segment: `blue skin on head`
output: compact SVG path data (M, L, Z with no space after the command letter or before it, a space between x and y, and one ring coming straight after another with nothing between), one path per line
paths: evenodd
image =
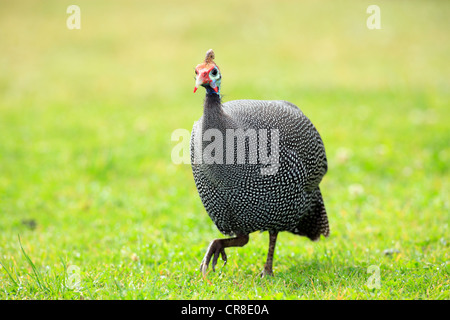
M209 94L215 94L220 95L220 93L221 77L219 73L219 78L215 80L211 78L213 77L211 73L213 70L210 73L210 77L211 81L214 85L212 86L209 84L205 85L205 87L208 95ZM218 89L217 93L216 93L213 88L215 84L215 87L216 85Z

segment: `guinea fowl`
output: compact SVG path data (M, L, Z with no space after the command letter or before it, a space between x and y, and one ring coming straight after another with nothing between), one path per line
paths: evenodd
M213 51L209 50L204 61L195 68L196 78L195 92L200 85L207 89L202 117L194 124L191 137L191 162L194 179L201 200L208 214L220 231L231 238L212 240L200 265L200 269L204 275L212 258L213 272L220 254L225 264L227 260L225 247L243 247L249 240L249 234L256 231L269 231L269 246L267 258L261 276L273 275L272 265L275 246L278 232L286 231L315 240L319 239L320 235L329 236L328 220L319 184L327 171L327 161L323 142L316 128L297 106L286 101L241 100L230 101L222 104L220 95L221 73L214 61L215 56Z

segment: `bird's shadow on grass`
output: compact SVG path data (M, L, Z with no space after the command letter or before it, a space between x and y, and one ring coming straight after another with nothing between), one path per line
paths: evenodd
M343 260L335 259L331 261L317 257L307 260L296 257L294 258L288 258L284 266L276 268L274 272L273 282L280 278L288 286L299 289L307 287L323 286L324 287L339 285L350 282L359 282L363 281L367 278L367 274L365 266L357 266Z

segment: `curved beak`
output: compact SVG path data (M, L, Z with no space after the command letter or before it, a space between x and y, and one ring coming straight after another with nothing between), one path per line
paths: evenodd
M208 83L208 80L211 81L208 79L205 79L204 75L203 77L203 73L199 73L199 75L197 75L196 81L194 89L194 94L197 91L198 87L207 83ZM207 75L206 76L207 78Z

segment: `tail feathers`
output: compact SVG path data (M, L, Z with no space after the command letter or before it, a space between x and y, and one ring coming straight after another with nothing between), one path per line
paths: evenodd
M321 234L328 238L330 232L327 214L321 192L319 188L313 191L313 196L312 205L309 211L302 216L296 228L292 232L298 235L305 236L314 241L318 240Z

